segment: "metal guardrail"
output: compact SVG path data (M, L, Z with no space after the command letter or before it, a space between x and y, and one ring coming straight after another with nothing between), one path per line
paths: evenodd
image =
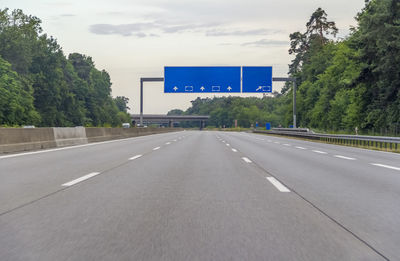
M304 131L305 129L292 129L276 128L270 131L258 130L254 130L253 133L258 133L278 135L294 137L302 138L312 140L317 140L328 143L342 145L375 149L377 149L396 152L400 152L400 138L396 137L369 136L357 135L345 135L323 134L314 133L309 131Z

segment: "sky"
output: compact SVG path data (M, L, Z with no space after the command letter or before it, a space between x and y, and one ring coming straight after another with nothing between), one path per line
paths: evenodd
M139 113L140 77L163 77L164 66L273 66L273 77L287 77L288 65L293 58L288 54L290 33L298 31L304 32L306 23L314 11L320 6L327 12L329 20L334 21L339 29L339 38L348 35L350 26L356 24L354 17L364 7L364 0L111 0L0 0L0 8L21 9L26 13L41 18L44 32L54 37L62 47L65 55L75 52L81 53L92 57L97 68L109 72L112 82L112 96L128 96L131 113ZM163 94L163 83L146 83L144 87L144 113L164 114L173 109L187 109L196 97L212 97L216 95L202 94ZM273 83L273 90L279 91L283 84ZM254 96L242 94L243 97Z

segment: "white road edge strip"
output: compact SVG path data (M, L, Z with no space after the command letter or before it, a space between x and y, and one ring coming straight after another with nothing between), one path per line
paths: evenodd
M252 163L252 161L246 157L242 157L243 160L247 163Z
M143 156L141 155L137 155L128 159L130 160L134 160L139 158Z
M152 149L155 150L153 151L160 149L162 147L156 147Z
M277 178L271 177L266 177L267 180L273 185L281 192L289 192L291 191L276 179Z
M237 152L237 150L233 148L232 149L233 152Z
M378 166L378 167L382 167L395 170L400 171L400 167L396 167L388 165L381 164L375 163L371 163L371 165Z
M334 157L342 159L351 160L355 160L357 159L349 157L338 155L334 155Z
M101 173L99 172L94 172L92 173L91 173L76 179L66 183L65 183L61 185L67 187L72 186L83 181L98 175Z

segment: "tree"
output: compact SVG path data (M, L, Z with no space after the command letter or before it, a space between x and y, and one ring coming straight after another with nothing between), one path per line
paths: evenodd
M6 61L0 57L0 125L14 125L31 124L35 125L39 123L40 117L36 110L34 109L33 102L32 89L25 90L22 81L16 72L11 69L11 65Z
M118 97L114 98L114 102L115 102L119 110L119 111L127 113L130 108L128 106L129 100L130 99L124 96L116 96Z

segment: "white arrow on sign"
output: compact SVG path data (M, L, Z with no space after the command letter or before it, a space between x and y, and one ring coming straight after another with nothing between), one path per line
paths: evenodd
M179 90L177 89L179 88L175 86L173 89L175 91Z
M262 86L260 86L255 90L258 91L262 90Z
M232 87L230 86L228 86L227 90L230 91L232 90Z
M203 85L200 89L202 90L200 91L204 91L205 89Z

